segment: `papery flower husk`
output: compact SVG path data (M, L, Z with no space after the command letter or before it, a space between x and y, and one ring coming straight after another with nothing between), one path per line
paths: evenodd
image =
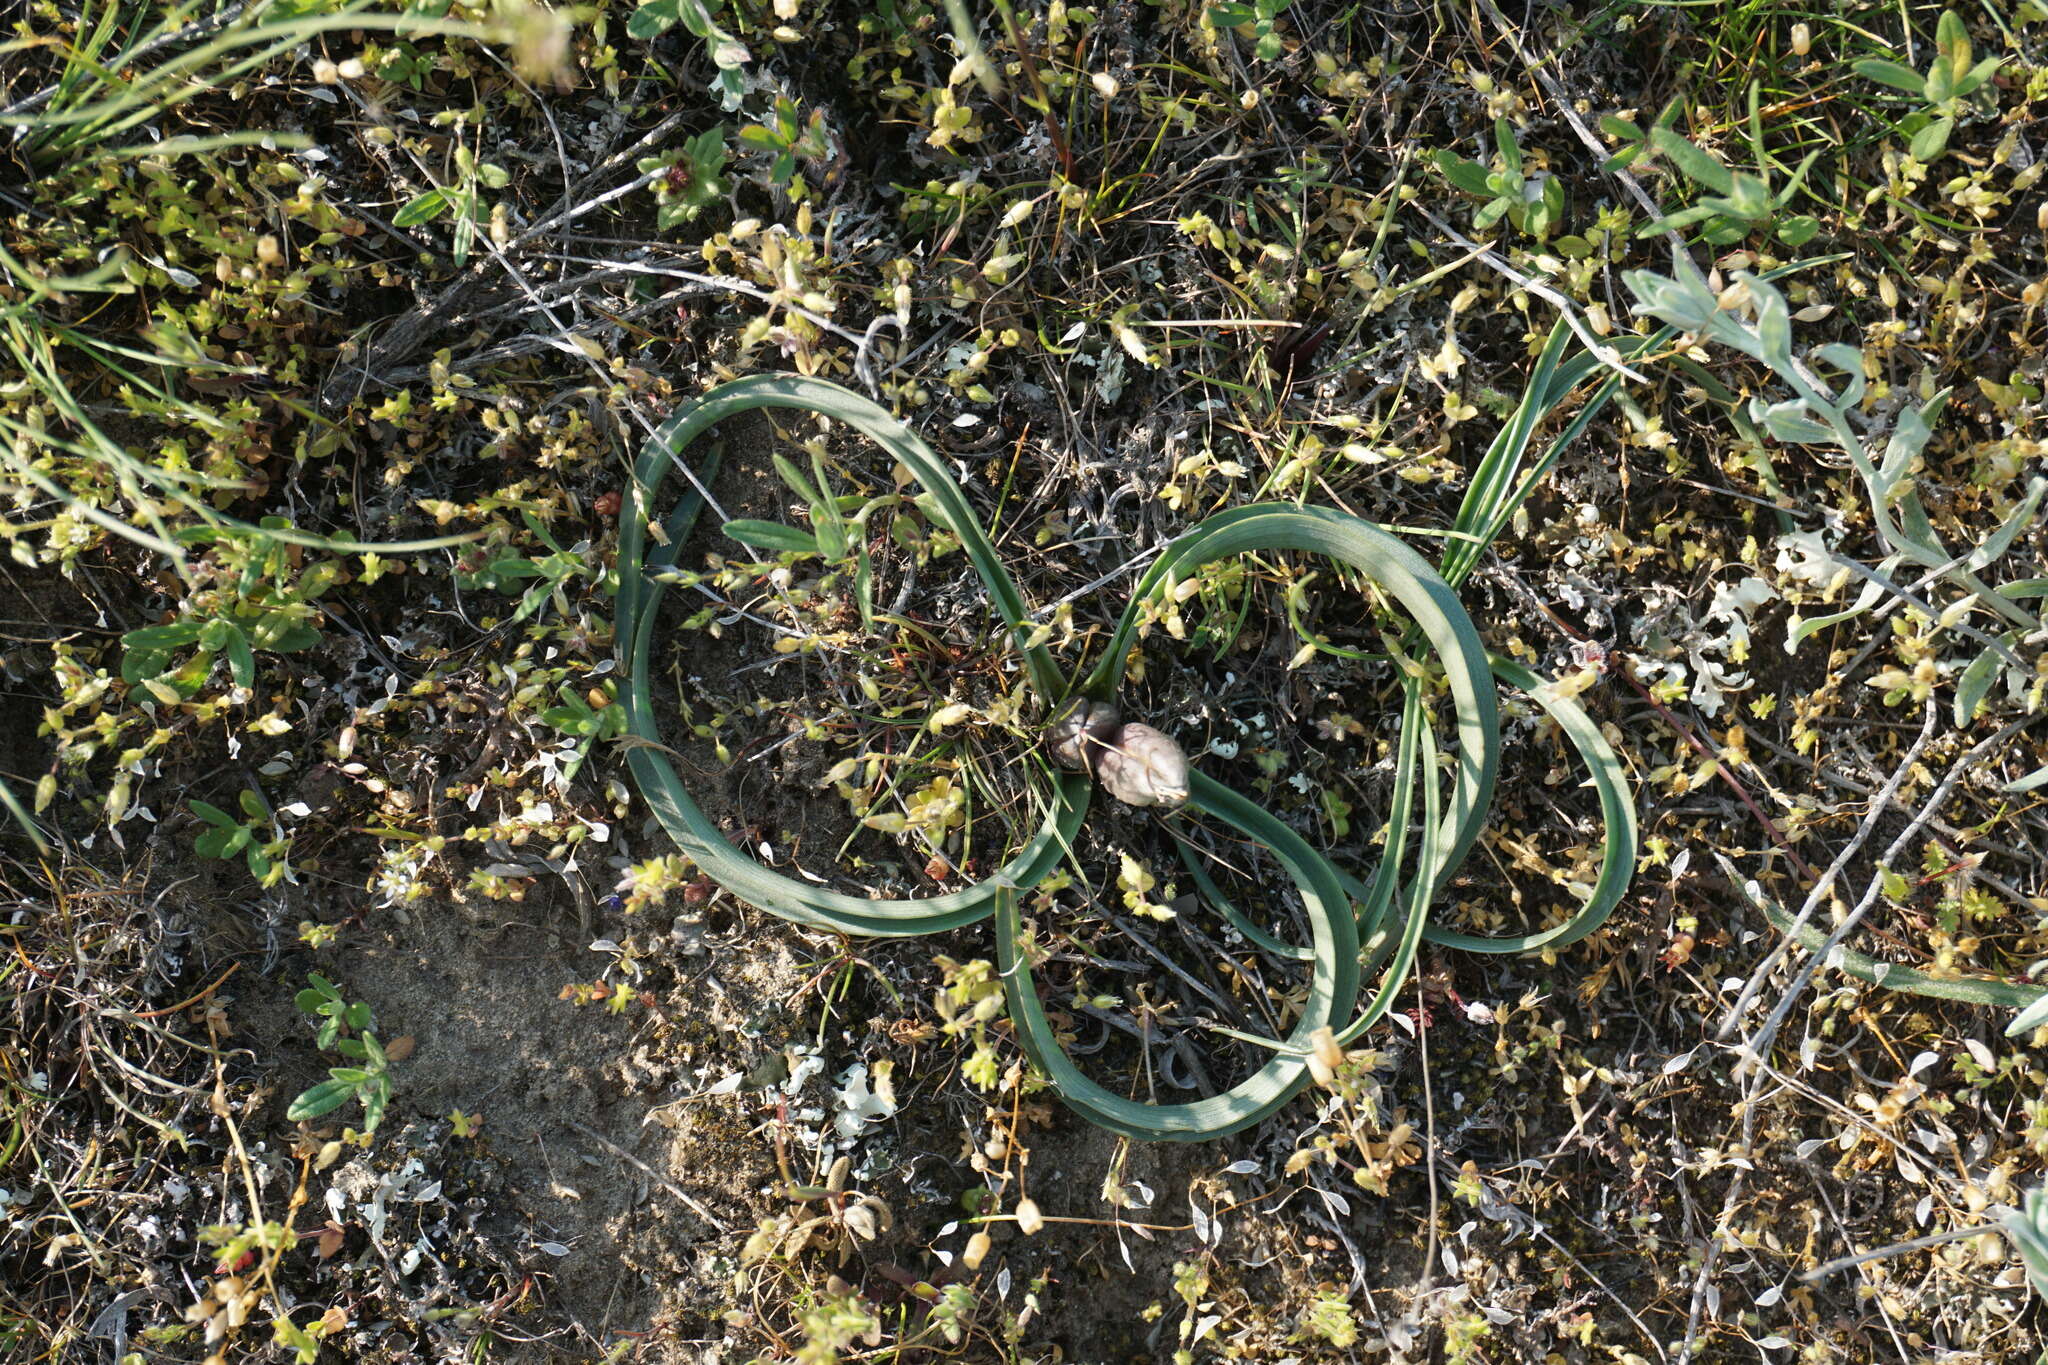
M1105 793L1131 806L1176 808L1185 803L1189 792L1189 764L1179 746L1165 734L1140 722L1123 725L1112 743L1096 758L1096 776Z
M1109 744L1113 742L1120 723L1120 715L1115 704L1082 697L1074 699L1064 706L1048 727L1046 737L1048 753L1055 763L1070 770L1085 771L1093 767Z

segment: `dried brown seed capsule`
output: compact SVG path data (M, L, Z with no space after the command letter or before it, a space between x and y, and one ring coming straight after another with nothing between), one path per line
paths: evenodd
M1111 703L1078 698L1063 707L1047 730L1047 745L1050 756L1060 766L1079 771L1091 768L1114 738L1120 721L1118 709Z
M1189 771L1187 759L1175 742L1158 730L1140 723L1124 724L1113 743L1101 752L1096 761L1096 776L1105 793L1132 806L1176 808L1185 803L1189 792Z

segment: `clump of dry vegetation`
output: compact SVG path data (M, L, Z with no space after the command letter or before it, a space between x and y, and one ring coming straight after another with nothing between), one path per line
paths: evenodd
M0 780L15 817L0 887L0 1357L25 1361L1393 1360L1623 1362L2027 1359L2044 1348L2028 1270L2048 1281L2048 1096L2035 977L2048 956L2044 366L2048 368L2048 10L2026 4L1612 6L1571 13L1477 5L676 0L610 7L262 0L198 10L61 0L20 6L0 40ZM1177 535L1255 502L1337 509L1383 526L1441 569L1504 668L1533 670L1535 696L1503 691L1499 781L1485 833L1403 949L1367 938L1376 1024L1299 1059L1316 1083L1261 1124L1203 1144L1129 1142L1083 1122L1021 1047L987 924L892 940L785 923L726 890L653 819L630 760L657 750L729 841L799 882L873 898L961 892L1017 856L1057 802L1042 702L951 518L892 451L789 410L728 420L668 470L667 497L702 500L646 551L670 587L644 678L662 728L635 736L619 599L634 460L666 418L721 382L764 371L819 377L869 396L929 442L1022 597L1028 640L1070 682L1100 667L1134 583ZM1427 742L1462 755L1446 680L1397 603L1327 559L1275 550L1190 569L1141 612L1116 701L1345 871L1370 881ZM1098 802L1021 904L1049 1032L1119 1098L1164 1105L1222 1093L1261 1067L1309 1006L1305 905L1279 860L1226 823ZM1586 924L1613 823L1555 709L1582 707L1628 780L1641 846L1609 916Z

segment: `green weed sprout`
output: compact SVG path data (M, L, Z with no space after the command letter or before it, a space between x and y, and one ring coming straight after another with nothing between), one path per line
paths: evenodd
M1254 54L1260 61L1275 61L1283 54L1284 46L1276 27L1279 18L1287 8L1285 0L1249 0L1248 4L1235 1L1212 7L1207 12L1208 21L1219 30L1248 29L1254 44Z
M751 55L743 43L717 25L705 0L649 0L637 7L627 21L627 32L634 38L644 40L656 38L680 22L687 31L704 41L717 71L710 88L727 112L738 110L745 92L744 68Z
M465 590L479 588L519 595L519 603L511 619L521 623L551 603L560 615L570 613L565 587L576 579L598 580L603 572L587 540L564 549L542 522L529 511L520 512L527 529L547 547L549 553L538 558L518 555L500 555L473 572L457 571L457 584Z
M329 1068L329 1078L295 1097L285 1115L290 1122L308 1121L329 1114L353 1098L364 1107L364 1134L374 1133L384 1117L392 1092L389 1058L375 1035L373 1014L367 1003L348 1003L333 982L318 973L308 973L309 987L296 995L296 1007L320 1020L315 1039L320 1049L337 1051L361 1065Z
M1775 236L1788 246L1801 246L1820 232L1819 220L1808 214L1780 216L1800 190L1820 151L1811 152L1779 187L1772 184L1772 161L1763 142L1759 87L1752 82L1748 94L1748 131L1756 172L1730 169L1714 156L1677 133L1671 126L1681 106L1675 100L1646 132L1633 121L1609 115L1600 120L1602 130L1624 141L1623 147L1603 167L1610 172L1626 168L1648 153L1661 155L1702 193L1694 204L1644 224L1636 234L1645 237L1699 227L1702 239L1715 246L1730 245L1775 222Z
M473 150L459 142L454 151L457 173L453 185L429 189L403 204L393 218L394 227L410 228L451 215L455 223L452 238L452 260L459 267L465 264L479 228L490 220L491 210L482 197L479 189L502 190L510 183L510 172L495 163L478 161Z
M244 789L237 800L244 817L239 818L205 801L194 799L189 802L190 810L210 827L196 837L194 851L202 857L231 861L238 853L244 856L249 872L266 890L291 876L291 868L286 856L292 843L290 837L276 831L273 815L259 791ZM266 838L266 826L277 836Z
M183 544L219 541L230 566L239 558L243 570L226 593L210 594L207 606L192 609L180 620L124 633L121 675L126 682L141 685L167 704L192 697L202 687L217 657L225 655L236 687L252 687L255 677L254 650L287 653L302 651L318 644L318 609L313 604L336 580L339 570L333 562L320 562L295 572L288 546L272 534L291 529L287 519L272 516L238 534L224 529L195 528L178 537Z
M832 139L821 110L813 109L806 120L795 102L779 95L769 116L763 123L746 125L737 135L743 144L772 157L770 176L776 186L788 186L794 176L800 161L818 161L830 156L833 150Z
M640 159L636 164L640 174L658 176L653 185L657 200L657 225L662 231L693 220L727 191L723 173L729 157L723 123L686 141L680 150Z
M1543 242L1561 221L1565 203L1562 181L1549 175L1525 179L1523 156L1508 120L1497 118L1493 129L1501 170L1491 170L1477 161L1461 158L1446 149L1437 153L1438 168L1455 188L1485 201L1473 215L1474 232L1487 231L1505 216L1513 226Z
M1964 102L1996 74L2002 60L1994 56L1973 64L1973 50L1964 23L1954 11L1945 11L1937 25L1936 54L1924 73L1888 59L1866 58L1852 63L1857 74L1879 82L1921 102L1923 106L1904 121L1912 127L1909 149L1915 160L1930 164L1946 154L1948 141Z

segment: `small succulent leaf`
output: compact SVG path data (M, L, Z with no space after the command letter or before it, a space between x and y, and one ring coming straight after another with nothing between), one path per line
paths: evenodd
M786 485L805 503L814 505L822 501L818 491L792 461L780 454L772 455L773 467Z
M168 650L196 643L201 638L202 626L196 622L180 621L160 626L143 628L128 632L121 637L125 648L136 650Z
M1936 43L1942 58L1946 61L1954 76L1960 77L1969 70L1973 54L1972 46L1965 24L1955 11L1949 10L1943 13L1937 25Z
M1987 647L1977 655L1958 678L1953 705L1953 718L1957 727L1965 727L1970 723L1997 678L2000 657L1997 650Z
M694 35L706 39L726 37L716 24L710 11L702 0L676 0L677 13L684 27Z
M1832 440L1831 429L1810 417L1803 400L1791 400L1770 406L1761 406L1753 402L1751 411L1752 419L1758 422L1777 440L1792 444L1825 444Z
M1874 607L1884 591L1883 587L1876 583L1866 583L1853 604L1845 610L1809 619L1803 619L1795 616L1789 624L1785 648L1788 655L1796 653L1797 646L1815 633L1855 618ZM1895 567L1897 562L1895 558L1884 561L1882 567Z
M190 809L203 820L212 825L231 830L240 827L240 822L234 817L220 808L202 800L192 799L188 803Z
M160 650L139 650L131 648L124 653L121 668L121 675L124 682L135 684L154 679L166 671L172 659L168 652Z
M818 553L818 544L813 536L797 528L780 523L748 519L737 519L724 524L723 531L726 536L752 548L777 552Z
M1688 177L1702 186L1719 194L1726 195L1733 191L1734 177L1721 163L1700 148L1667 127L1659 126L1651 130L1652 144Z
M828 561L837 562L845 558L848 550L848 541L843 523L830 510L828 504L819 503L812 506L814 538L820 552Z
M1889 439L1879 472L1881 485L1888 489L1904 477L1914 459L1918 457L1931 437L1932 430L1921 409L1907 407L1900 411Z
M1856 406L1864 397L1868 381L1862 363L1861 351L1844 343L1832 343L1816 349L1815 355L1842 371L1841 392L1834 396L1836 409L1845 411Z
M627 27L628 34L635 39L644 40L655 38L677 23L679 16L677 0L650 0L637 8L628 20Z
M1768 217L1772 208L1771 196L1768 184L1758 177L1745 172L1735 172L1732 178L1733 186L1728 195L1727 206L1731 215L1752 223Z
M2044 496L2048 494L2048 482L2037 478L2030 482L2027 496L2006 515L1998 530L1977 546L1964 561L1964 567L1972 571L1987 567L2003 557L2021 534L2036 531L2038 527L2037 515Z
M268 648L277 653L299 652L317 645L320 639L318 631L312 627L303 623L294 622L277 629L268 642Z
M226 651L228 656L231 676L237 687L246 688L253 686L255 671L253 652L247 636L240 628L229 624L226 642Z
M431 221L445 213L451 206L450 196L443 190L433 189L416 196L399 209L392 219L393 226L404 228L420 225Z
M1913 135L1909 145L1910 154L1921 163L1931 163L1941 158L1945 153L1954 124L1953 118L1943 117L1930 122Z
M1713 296L1702 289L1696 293L1677 280L1645 270L1625 272L1623 283L1638 299L1637 311L1646 313L1660 321L1687 331L1703 331L1715 310Z
M854 574L854 585L856 601L864 628L872 632L875 626L871 558L865 542L861 541L857 545L858 552ZM613 708L621 713L621 724L624 724L623 708Z
M1518 181L1524 174L1524 163L1521 151L1515 138L1512 126L1505 117L1495 119L1494 132L1496 146L1506 169Z
M373 1082L361 1096L364 1112L365 1130L374 1132L381 1123L391 1095L387 1084Z
M1852 68L1857 74L1917 97L1924 95L1925 79L1920 73L1899 63L1884 59L1866 58L1852 63Z
M1949 63L1941 57L1937 57L1926 74L1923 86L1923 96L1930 105L1939 106L1955 96L1959 75Z
M1639 237L1657 236L1669 231L1681 231L1694 225L1714 218L1717 212L1713 207L1701 205L1687 208L1645 224L1638 232Z
M819 495L810 501L815 536L828 558L836 562L845 557L849 544L845 522L837 499L824 495L830 487L830 480L821 455L814 450L812 454L812 476Z
M317 1118L332 1112L346 1102L354 1092L355 1085L337 1080L328 1080L308 1089L293 1100L286 1114L288 1121L298 1122Z
M1776 235L1787 246L1798 247L1812 240L1820 231L1820 224L1817 218L1809 215L1796 215L1780 222L1776 229Z
M2002 58L1994 56L1978 63L1962 76L1957 83L1956 94L1958 98L1965 97L1973 93L1993 77L2003 62Z
M2048 785L2048 766L2043 766L2024 776L2004 785L2001 789L2004 793L2017 795L2033 791Z
M591 718L581 714L568 706L556 706L545 709L540 716L542 722L560 731L576 735L587 733Z
M1437 164L1441 172L1452 185L1464 192L1484 197L1493 194L1486 169L1477 162L1457 157L1448 151L1440 151L1437 155Z
M2005 1031L2006 1037L2025 1037L2048 1020L2048 992L2025 1008L2009 1023Z
M1767 284L1752 277L1746 277L1756 304L1756 333L1761 349L1761 357L1782 373L1793 369L1791 323L1788 307L1783 295Z

